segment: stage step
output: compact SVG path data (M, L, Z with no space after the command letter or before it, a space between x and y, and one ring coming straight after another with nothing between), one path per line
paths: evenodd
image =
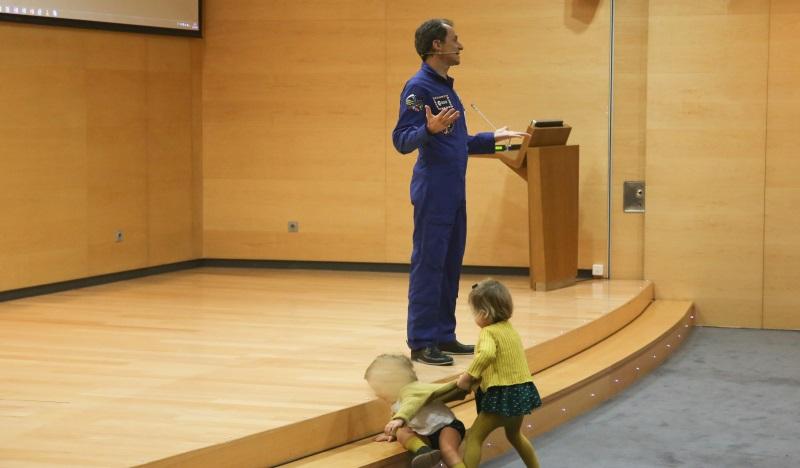
M548 431L593 408L621 391L658 366L678 348L691 330L694 318L692 302L657 300L651 304L633 321L601 341L567 359L534 374L534 379L543 398L543 406L526 418L523 428L530 438ZM396 443L375 443L370 437L284 465L288 467L408 467L408 454ZM496 431L487 439L482 460L487 460L510 450L502 431ZM476 417L474 400L454 407L454 412L469 427Z
M244 467L277 466L299 460L305 460L313 454L328 453L333 450L355 444L382 429L386 422L387 408L382 402L375 399L333 411L230 441L179 454L147 464L149 468L239 466ZM562 323L564 330L548 339L525 343L530 373L537 374L575 356L605 340L630 324L645 311L654 299L654 284L648 281L589 281L572 287L546 293L535 293L537 301L546 298L552 302L554 316L565 318ZM437 378L426 380L444 382L454 379L467 368L468 359L462 359L452 367L436 369ZM606 312L591 320L581 319L583 306L592 307L598 296L604 297L608 305ZM397 450L390 444L378 448L382 450ZM521 315L515 319L524 324L527 319ZM547 314L547 308L543 307L540 311ZM355 466L344 462L340 466ZM403 452L389 452L397 455ZM420 369L425 372L431 369Z

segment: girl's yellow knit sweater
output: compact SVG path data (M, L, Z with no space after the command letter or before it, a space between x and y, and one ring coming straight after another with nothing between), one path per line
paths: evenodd
M506 386L524 383L532 381L520 336L508 321L494 323L482 328L476 347L474 360L466 371L473 377L481 379L480 386L484 392L494 386Z

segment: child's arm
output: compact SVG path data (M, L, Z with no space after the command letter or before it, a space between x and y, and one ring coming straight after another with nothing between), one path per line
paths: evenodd
M447 403L455 401L464 400L469 393L468 389L463 389L458 386L458 382L450 382L440 387L431 397L428 401L429 403L436 402Z
M474 359L466 371L472 378L476 379L480 378L485 369L495 360L497 351L494 339L488 333L482 332L476 347Z
M392 417L392 421L398 420L402 422L406 422L411 420L421 408L424 404L424 400L418 399L412 399L406 398L401 404L399 408Z
M457 386L458 388L468 392L471 391L472 385L475 379L468 373L464 371L459 377L457 381Z
M402 427L406 422L402 419L393 419L384 427L384 435L393 437L398 429Z
M418 385L408 385L402 392L399 399L399 407L392 417L393 420L399 420L402 422L408 422L414 417L425 404L427 399L430 395L430 391Z

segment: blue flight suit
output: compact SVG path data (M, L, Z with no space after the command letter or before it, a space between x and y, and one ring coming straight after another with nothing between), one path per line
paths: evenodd
M406 84L401 94L399 118L392 135L395 148L403 155L419 149L419 155L414 168L410 187L411 201L414 207L413 250L411 260L407 330L409 348L414 349L455 341L455 309L466 239L466 205L465 182L468 154L495 153L494 133L488 132L470 136L467 132L463 106L453 87L453 79L443 77L423 62L421 69ZM442 133L432 135L427 131L425 105L429 105L434 115L450 107L461 112L461 117Z

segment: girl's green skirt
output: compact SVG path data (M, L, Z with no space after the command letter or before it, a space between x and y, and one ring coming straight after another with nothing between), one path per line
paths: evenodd
M542 403L538 390L532 381L525 383L507 386L496 386L490 387L485 393L479 388L476 392L476 405L478 413L493 413L508 417L513 417L530 414L534 408L540 407Z

